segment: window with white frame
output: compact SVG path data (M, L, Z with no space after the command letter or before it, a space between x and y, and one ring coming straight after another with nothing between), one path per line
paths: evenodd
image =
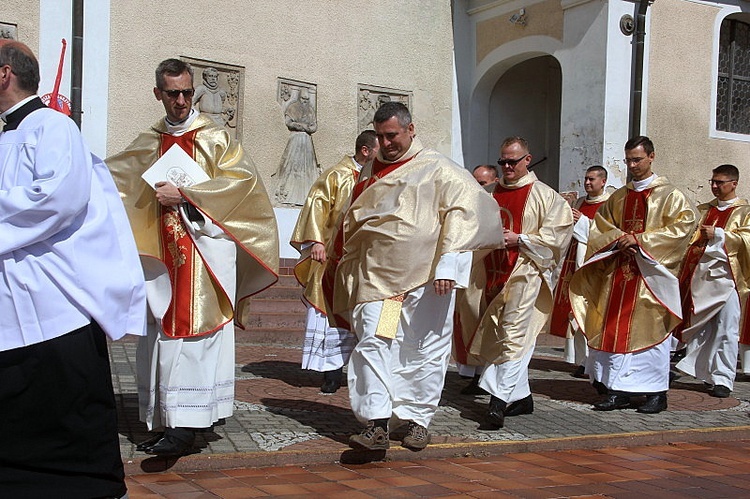
M750 23L731 17L723 20L720 29L716 115L716 130L742 134L750 134Z

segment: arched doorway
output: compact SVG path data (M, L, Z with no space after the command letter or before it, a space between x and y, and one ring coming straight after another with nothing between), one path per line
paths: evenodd
M558 189L560 162L560 129L562 77L560 64L554 57L546 55L528 59L513 66L503 73L493 88L489 99L487 156L488 162L495 164L498 154L500 144L505 137L518 135L525 138L529 141L533 170L540 179L554 189Z

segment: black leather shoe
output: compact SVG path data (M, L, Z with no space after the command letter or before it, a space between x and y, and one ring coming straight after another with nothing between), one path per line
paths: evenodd
M585 366L583 365L579 365L571 375L572 377L580 379L587 379L588 377L585 372Z
M136 451L145 451L149 448L156 444L157 442L163 438L164 434L163 432L160 432L155 435L147 440L140 443L136 445Z
M323 372L324 381L320 389L322 393L332 394L336 392L340 388L342 379L343 367L335 370Z
M145 450L147 454L166 457L184 455L190 453L195 439L195 431L177 427L176 431L167 430L162 438L156 444Z
M510 417L519 415L532 414L534 409L534 405L532 395L530 395L520 400L513 402L507 406L504 412L504 417Z
M593 380L592 385L596 390L599 395L607 395L609 391L605 385L599 381L594 381Z
M637 408L637 412L647 414L655 414L667 409L667 397L666 393L660 393L658 394L654 394L648 395L645 403Z
M594 404L593 409L599 411L609 411L626 408L630 405L630 397L626 395L609 394L605 400L599 402Z
M716 385L708 391L709 395L713 397L722 398L727 398L731 395L731 391L728 387L721 385Z
M506 402L494 396L491 395L487 417L487 422L489 426L495 429L503 428L504 424L504 412L506 408Z
M467 386L460 390L461 395L486 395L489 393L479 386L480 375L475 375Z

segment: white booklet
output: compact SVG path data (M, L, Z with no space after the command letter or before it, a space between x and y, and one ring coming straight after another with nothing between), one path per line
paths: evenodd
M188 187L211 179L207 174L179 145L175 144L164 154L147 170L142 174L142 178L154 189L156 183L164 181L169 182L178 187Z

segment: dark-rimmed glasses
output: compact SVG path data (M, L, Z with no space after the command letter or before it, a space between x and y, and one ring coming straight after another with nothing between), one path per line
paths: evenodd
M187 100L192 98L194 94L195 90L193 89L188 89L180 90L176 89L172 90L164 90L160 90L167 95L171 99L175 99L175 100L179 98L180 94Z
M734 182L734 180L725 180L709 179L708 181L710 185L715 185L718 187L720 187L726 183L730 182Z
M497 164L502 167L503 167L507 165L514 167L521 161L530 155L528 153L523 156L517 159L498 159Z

